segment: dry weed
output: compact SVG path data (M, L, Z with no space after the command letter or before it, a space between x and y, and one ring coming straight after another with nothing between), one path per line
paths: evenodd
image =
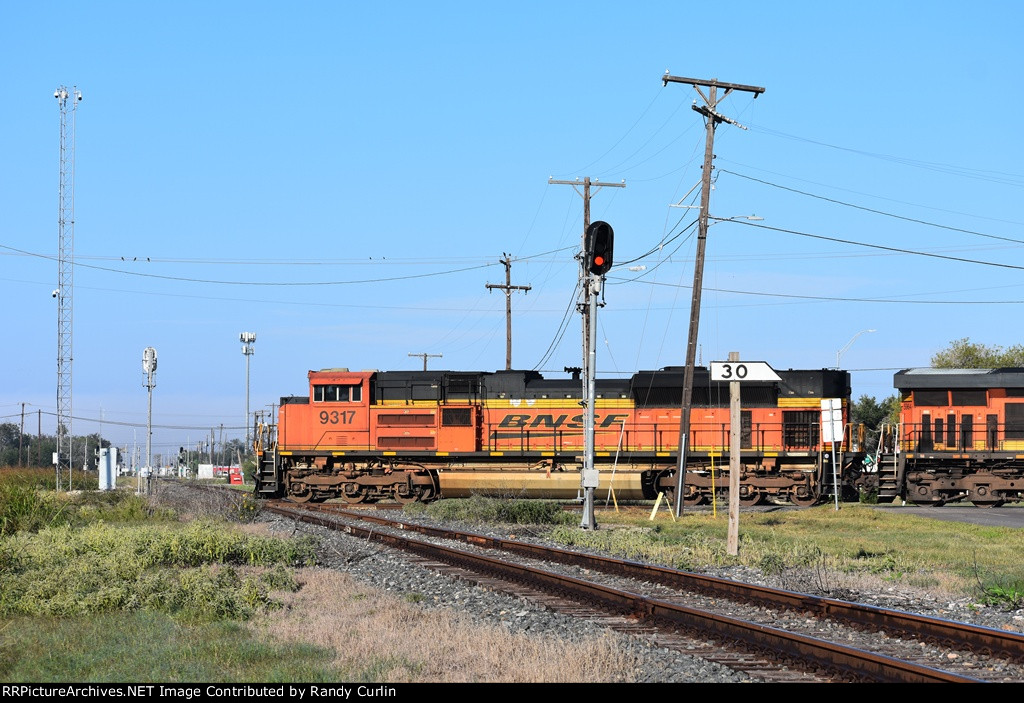
M360 679L393 683L414 682L601 682L628 681L634 666L629 655L621 652L614 635L603 635L580 643L508 632L497 626L476 624L457 612L425 609L373 590L344 573L318 569L301 569L296 576L302 587L297 593L281 594L285 608L270 615L258 626L271 638L292 642L306 642L332 648L336 652L335 667Z

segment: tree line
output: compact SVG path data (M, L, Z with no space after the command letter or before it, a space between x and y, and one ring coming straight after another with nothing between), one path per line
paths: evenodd
M53 465L53 455L57 450L57 439L55 435L43 435L22 433L17 423L1 423L0 428L0 466L17 466L44 467ZM72 436L71 441L71 463L73 468L80 468L86 466L91 470L95 470L98 460L97 449L111 447L110 441L103 439L97 432L87 435Z
M53 467L53 455L57 450L57 437L53 435L22 433L17 423L0 423L0 467L24 466L29 467ZM204 440L194 447L182 447L177 451L153 454L154 466L188 464L194 471L200 463L211 463L228 466L238 463L240 457L245 458L250 452L243 439L227 439L211 450L209 440ZM96 470L98 463L98 449L116 446L96 433L72 436L71 447L71 465L75 470L85 467L89 470ZM130 457L119 452L118 461L122 466L130 463ZM149 463L140 458L143 464Z

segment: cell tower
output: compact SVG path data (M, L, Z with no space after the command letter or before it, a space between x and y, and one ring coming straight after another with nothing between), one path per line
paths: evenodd
M75 120L78 102L83 98L79 90L73 87L70 91L61 85L54 93L60 109L60 153L58 286L54 293L58 301L57 399L57 450L55 459L56 479L56 490L62 490L63 477L66 473L66 489L71 490L72 451L72 358L74 205L75 148ZM68 119L69 99L71 116L70 123Z

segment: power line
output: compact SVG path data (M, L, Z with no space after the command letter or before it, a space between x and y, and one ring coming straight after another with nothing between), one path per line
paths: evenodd
M784 228L773 227L760 223L737 220L735 222L743 225L816 239L898 253L973 264L1018 270L1024 270L1024 266L956 257L920 251L863 242L852 240L813 234Z
M247 426L237 426L216 422L200 425L172 425L152 424L153 428L176 430L200 430L204 431L209 430L212 424L227 430L245 430ZM139 428L146 428L147 422L137 422L113 421L107 418L97 418L74 416L72 419L83 422L98 423L109 425ZM49 416L56 416L56 413L43 410L39 410L40 414L45 414Z
M1023 304L1024 300L992 300L976 301L954 300L908 300L896 298L862 298L774 293L759 291L745 291L741 290L709 287L704 286L704 291L750 296L784 298L804 300L835 302L856 302L879 303L943 305L978 305ZM685 289L692 287L687 285L642 280L638 277L633 279L618 279L624 282L633 282L653 286Z
M1017 186L1024 185L1024 176L1019 174L968 168L934 162L929 162L850 148L788 134L783 132L755 125L751 125L757 131L773 136L779 136L836 150L924 169Z
M76 261L73 265L78 268L86 268L139 277L188 282L243 286L256 286L303 287L337 285L349 285L398 281L448 275L492 267L497 264L491 262L434 272L377 278L330 281L293 281L281 282L217 280L139 272L87 264ZM0 244L0 248L23 255L46 260L55 260L55 257L28 251L8 245ZM520 260L534 259L572 249L572 247L563 247L536 254L519 257ZM417 262L407 262L412 264Z
M850 203L785 186L731 171L720 169L720 173L725 173L783 190L813 198L891 218L928 226L997 240L1024 244L1024 240L998 236L961 228L944 225L920 219L907 217L884 211Z

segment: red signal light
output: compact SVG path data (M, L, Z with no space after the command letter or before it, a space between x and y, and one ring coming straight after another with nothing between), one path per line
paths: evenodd
M612 266L613 241L614 233L612 228L607 222L597 221L590 224L586 232L586 249L585 256L587 270L593 274L603 276Z

